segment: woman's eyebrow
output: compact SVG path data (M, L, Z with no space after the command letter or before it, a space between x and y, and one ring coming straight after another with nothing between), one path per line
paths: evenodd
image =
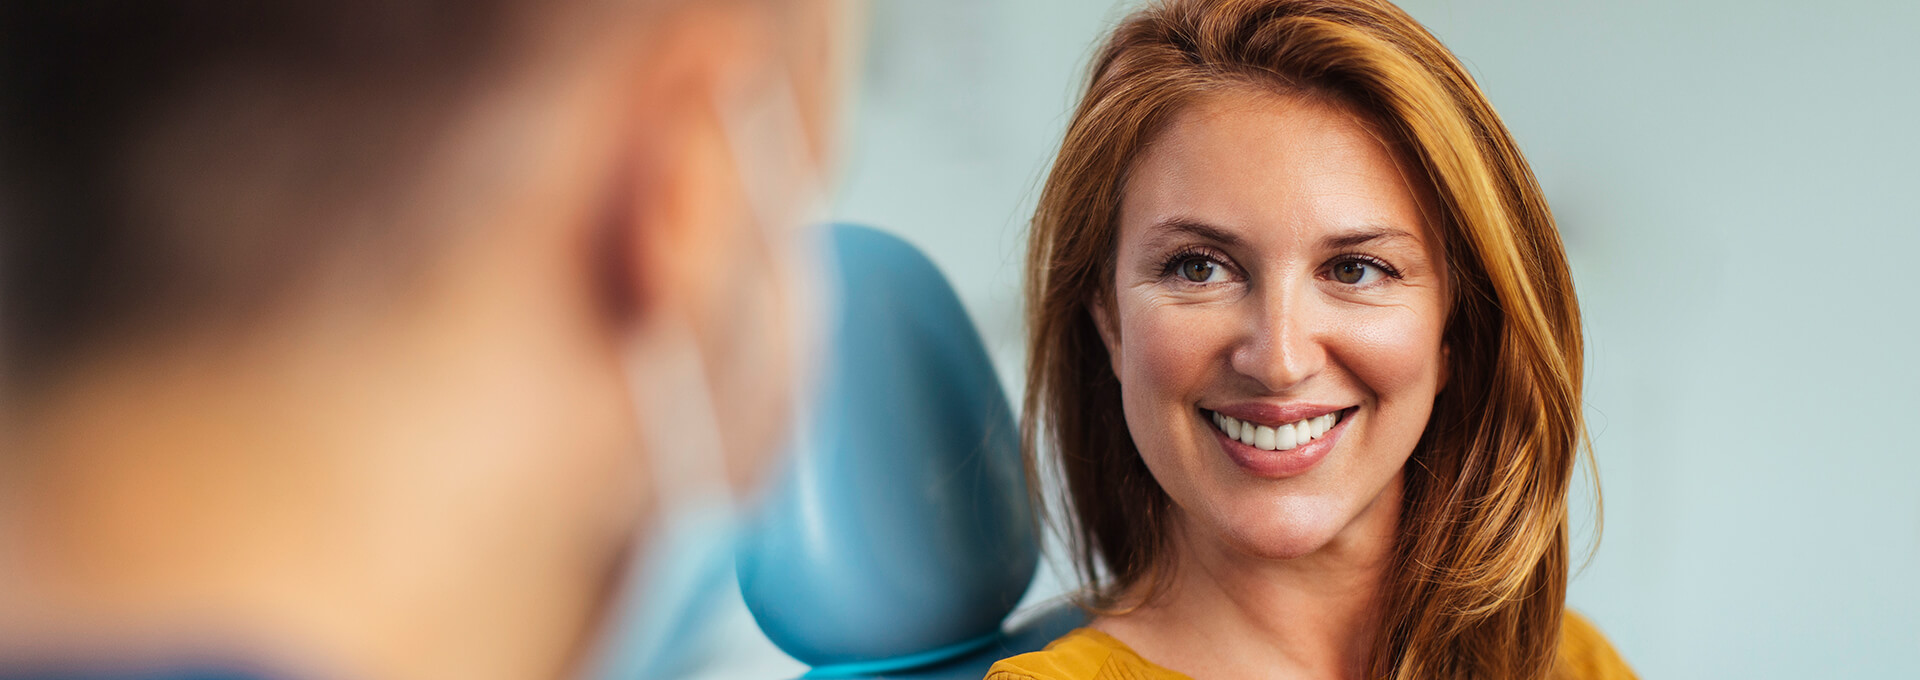
M1354 248L1364 244L1386 241L1403 240L1418 241L1413 234L1400 228L1382 225L1369 225L1358 230L1330 236L1323 240L1323 247L1334 250Z
M1150 230L1154 235L1148 244L1150 249L1157 248L1181 235L1185 235L1213 241L1223 246L1234 247L1242 244L1241 238L1222 228L1187 217L1173 217L1156 222Z
M1243 244L1240 237L1223 228L1188 217L1173 217L1156 222L1151 229L1153 235L1148 244L1150 249L1160 247L1182 235L1214 241L1229 248ZM1386 241L1418 241L1412 232L1396 227L1383 225L1368 225L1358 229L1330 236L1322 240L1323 248L1335 250L1354 248L1365 244Z

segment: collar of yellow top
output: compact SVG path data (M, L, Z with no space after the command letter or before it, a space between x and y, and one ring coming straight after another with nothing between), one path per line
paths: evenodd
M1044 650L1008 658L994 665L987 677L992 680L1191 680L1189 676L1160 666L1146 660L1121 641L1101 631L1085 627L1075 629L1052 642Z

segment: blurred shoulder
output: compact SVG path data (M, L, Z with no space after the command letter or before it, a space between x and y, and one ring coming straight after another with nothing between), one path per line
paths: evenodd
M1561 639L1558 647L1559 659L1553 676L1559 680L1634 680L1638 677L1600 631L1588 619L1569 609L1564 612Z
M1044 650L1013 656L995 663L988 671L985 680L1190 680L1187 676L1164 669L1146 661L1121 642L1099 631L1089 628L1081 628L1072 631L1049 644Z

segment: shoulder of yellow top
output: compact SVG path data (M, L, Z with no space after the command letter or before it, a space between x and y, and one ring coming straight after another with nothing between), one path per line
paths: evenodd
M1087 629L1077 629L1050 643L1044 650L1010 657L994 664L987 673L986 680L1093 680L1115 652Z
M1599 630L1585 617L1568 608L1563 617L1561 639L1558 647L1559 657L1553 676L1561 680L1636 680L1637 676Z

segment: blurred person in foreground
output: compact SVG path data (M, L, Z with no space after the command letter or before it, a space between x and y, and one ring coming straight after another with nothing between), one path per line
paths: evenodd
M0 381L0 673L53 677L195 677L196 667L261 678L556 678L591 672L627 641L610 634L624 596L661 577L676 516L750 492L784 433L805 347L807 246L798 225L822 174L846 7L823 1L288 0L277 2L11 2L0 19L0 291Z

